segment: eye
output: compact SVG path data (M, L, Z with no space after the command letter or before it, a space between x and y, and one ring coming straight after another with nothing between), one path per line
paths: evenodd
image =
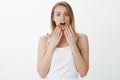
M56 16L60 16L59 12L58 14L57 12Z
M67 13L63 14L66 16L69 16L69 14Z

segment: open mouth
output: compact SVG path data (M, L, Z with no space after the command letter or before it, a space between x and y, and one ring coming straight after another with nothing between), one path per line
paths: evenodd
M65 22L61 22L60 25L65 25Z

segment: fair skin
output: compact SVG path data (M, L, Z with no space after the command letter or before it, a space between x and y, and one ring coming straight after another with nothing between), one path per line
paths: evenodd
M72 27L73 26L69 25L70 19L68 14L67 11L66 7L62 6L57 6L54 11L53 21L55 21L56 25L57 25L54 31L51 35L40 37L38 47L38 65L37 67L39 75L43 78L45 78L49 72L51 62L53 54L54 54L54 51L56 47L64 47L69 45L72 51L74 62L76 66L76 68L80 75L82 77L86 76L87 73L89 68L89 48L88 39L86 35L84 34L79 33L78 35L78 33L74 33L72 29ZM65 22L65 25L60 25L60 22ZM82 50L80 52L78 48L78 47ZM78 43L78 46L77 45Z

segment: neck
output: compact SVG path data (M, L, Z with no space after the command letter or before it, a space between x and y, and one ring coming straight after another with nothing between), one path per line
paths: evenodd
M65 35L63 34L61 38L60 42L67 42Z
M59 43L58 46L63 47L67 45L68 45L65 35L63 34Z

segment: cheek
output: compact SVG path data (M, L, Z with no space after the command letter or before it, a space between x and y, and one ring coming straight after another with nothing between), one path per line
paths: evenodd
M59 18L54 18L54 20L57 26L58 24L59 26L60 20Z
M66 20L69 25L70 22L70 18L66 18L68 19Z
M70 18L68 18L69 23L70 22Z
M58 25L59 25L59 21L55 20L55 24Z

